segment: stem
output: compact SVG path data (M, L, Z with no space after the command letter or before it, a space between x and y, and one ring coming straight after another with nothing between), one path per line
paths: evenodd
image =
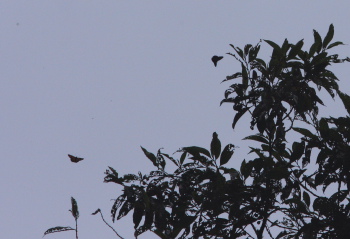
M114 228L106 222L101 211L99 209L99 211L101 215L101 217L104 223L113 230L116 235L121 239L125 239L121 236L120 236Z
M76 234L76 239L78 239L78 228L77 219L75 219L76 225L76 230L75 228Z

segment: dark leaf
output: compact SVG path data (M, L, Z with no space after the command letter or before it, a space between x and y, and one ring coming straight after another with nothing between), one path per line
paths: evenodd
M231 144L228 144L224 149L221 155L220 160L220 166L221 166L227 163L231 158L234 152L235 146Z
M72 206L71 210L70 210L72 214L76 221L79 217L79 213L77 204L76 200L72 197L71 198L71 202Z
M286 179L288 178L290 174L287 168L285 167L274 167L276 168L272 168L269 173L270 178L277 180Z
M325 118L322 118L319 122L319 130L322 138L323 137L325 139L327 139L329 135L329 127L327 122Z
M329 199L330 203L331 202L337 203L339 200L339 204L340 203L345 200L346 197L348 196L349 192L348 190L341 190L337 192L332 195Z
M333 38L334 34L334 27L332 23L329 27L328 33L326 35L323 41L323 48L327 48L328 45Z
M182 165L186 157L187 153L188 152L183 152L180 158L180 165Z
M244 63L241 64L242 68L242 84L244 87L244 89L247 89L248 85L248 75L246 67L242 64Z
M128 201L125 201L121 208L120 209L117 219L118 220L123 217L127 215L131 209L132 210L134 208L134 204Z
M344 105L344 106L350 116L350 96L340 91L338 91L338 94Z
M249 108L245 108L241 110L242 111L237 112L235 116L232 124L232 128L234 129L236 125L236 124L238 121L245 113Z
M133 218L134 228L136 229L138 226L144 214L145 207L144 206L142 202L139 202L135 203L134 213L133 214Z
M158 167L157 160L156 156L152 153L148 152L146 149L141 146L140 146L142 150L148 159L150 159L154 166Z
M267 144L270 142L261 134L257 134L255 135L251 135L244 138L242 139L245 140L252 140L260 142Z
M66 231L73 230L75 231L75 229L70 227L65 227L57 226L59 227L55 227L48 229L49 230L45 231L44 236L51 233Z
M115 201L112 207L111 212L112 219L113 223L115 221L116 213L118 209L125 200L126 194L122 194L124 195L120 195Z
M184 147L178 151L186 152L190 154L191 155L195 156L200 154L204 154L206 156L210 158L210 154L208 150L204 148L195 146L192 146L188 147Z
M308 207L310 206L310 198L309 194L305 191L303 193L303 200Z
M292 151L293 149L291 156L291 160L293 161L298 160L300 159L304 152L305 144L304 140L303 142L299 143L300 142L294 142L292 146Z
M213 137L211 143L211 154L213 158L214 159L218 159L220 155L221 151L221 143L219 139L218 140L218 135L215 131L213 134Z
M269 45L273 47L274 50L279 53L283 53L281 52L281 48L275 43L269 40L264 40L265 42L269 44Z
M293 59L297 56L301 49L304 43L303 40L300 40L297 44L292 46L290 51L288 55L288 59Z
M319 197L315 199L313 203L313 209L317 211L324 211L328 209L329 210L328 206L328 202L327 198L323 197Z
M339 45L344 45L343 42L338 41L336 42L335 42L331 44L327 47L327 49L331 49L332 48Z
M226 77L227 78L220 83L227 81L234 79L235 79L242 76L242 73L240 72L238 72L230 76L226 76Z

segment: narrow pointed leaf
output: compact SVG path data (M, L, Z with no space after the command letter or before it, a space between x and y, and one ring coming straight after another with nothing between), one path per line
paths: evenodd
M48 234L54 233L57 232L61 232L66 231L75 230L75 229L71 227L66 227L59 226L51 228L46 231L45 230L44 236Z
M242 139L245 140L252 140L260 142L267 144L270 142L266 139L266 138L259 134L255 134L257 135L251 135L244 138Z
M236 125L236 124L238 121L245 113L249 108L245 108L241 110L242 111L237 112L235 116L232 124L232 128L234 129Z
M329 27L329 28L328 32L323 41L323 48L327 48L328 45L333 38L334 34L334 27L332 23Z
M335 42L331 44L326 48L329 49L330 49L336 46L340 45L344 45L344 43L339 41L338 41L336 42Z
M148 159L150 159L153 164L153 165L157 167L158 166L157 161L157 160L156 156L152 153L148 152L146 149L141 146L140 146L142 150Z

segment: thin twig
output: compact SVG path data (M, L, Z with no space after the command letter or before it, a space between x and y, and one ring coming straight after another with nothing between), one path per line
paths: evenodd
M104 223L113 230L116 235L121 239L125 239L123 237L119 235L117 231L110 225L106 222L100 209L96 209L98 210L94 213L93 212L93 216L94 214L95 216L98 211L101 215L101 217Z

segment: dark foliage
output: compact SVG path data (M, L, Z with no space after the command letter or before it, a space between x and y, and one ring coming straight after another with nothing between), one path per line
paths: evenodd
M222 103L231 103L236 114L232 124L233 129L244 114L251 117L250 128L258 132L243 139L259 142L261 147L251 147L251 152L256 157L249 161L243 160L239 170L225 166L234 155L235 145L227 144L222 150L218 134L214 132L209 150L194 146L181 148L178 152L179 160L159 151L155 155L142 148L146 156L156 168L147 174L128 174L121 177L111 166L106 172L105 182L114 182L124 187L123 194L116 199L112 209L112 218L117 220L132 212L136 237L149 229L161 238L225 238L350 238L350 207L348 194L350 189L350 116L322 118L318 117L319 107L325 105L317 93L323 88L333 98L339 95L347 111L350 112L350 97L338 89L337 78L329 68L332 64L347 62L350 58L340 59L338 55L329 53L330 48L344 44L338 41L331 43L335 31L331 24L324 40L314 29L314 42L308 50L303 49L303 40L293 44L286 39L281 46L269 40L263 41L273 48L271 59L267 62L257 57L262 41L255 46L248 44L242 49L231 44L235 53L230 53L241 65L240 71L228 77L223 81L235 81L226 91ZM170 172L165 169L168 162L174 163L176 169ZM291 134L302 137L294 142L287 141ZM329 186L334 188L333 193L324 193ZM306 128L295 127L296 122Z

